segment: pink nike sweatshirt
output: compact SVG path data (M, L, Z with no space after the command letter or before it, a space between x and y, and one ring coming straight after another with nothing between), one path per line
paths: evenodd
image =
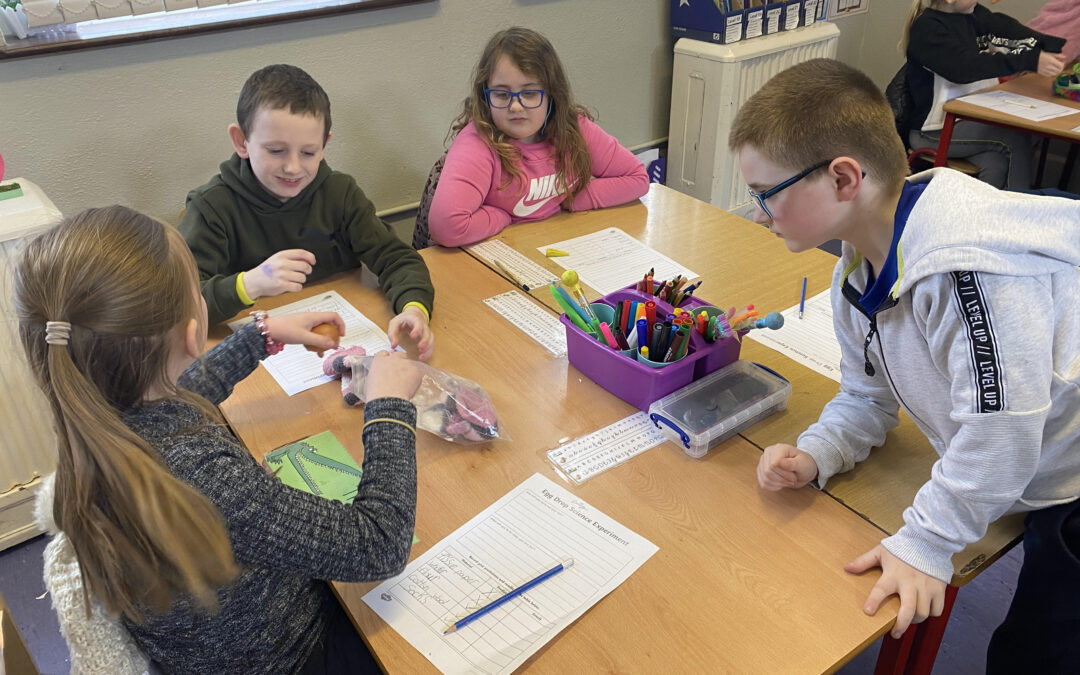
M558 212L565 199L563 194L556 192L554 150L548 142L523 144L510 140L522 150L521 166L526 182L514 181L503 189L498 188L506 180L498 157L470 122L452 142L431 205L429 220L430 235L435 242L444 246L459 246L476 242L496 234L509 224L542 220ZM580 211L623 204L644 195L648 189L648 178L642 163L596 124L584 117L579 117L579 124L592 162L592 178L570 205L569 210Z

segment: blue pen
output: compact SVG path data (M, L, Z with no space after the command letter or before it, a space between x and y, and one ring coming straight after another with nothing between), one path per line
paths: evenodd
M805 301L806 297L807 277L804 276L802 283L802 287L798 313L799 319L802 319L804 314Z
M556 290L560 293L570 306L586 324L591 324L592 319L584 310L569 294L562 286L553 284Z
M636 326L636 330L638 338L637 344L639 348L649 346L648 323L646 318L637 319Z
M573 567L574 559L567 559L559 564L484 606L453 623L444 631L444 635L454 632L498 607L564 570Z

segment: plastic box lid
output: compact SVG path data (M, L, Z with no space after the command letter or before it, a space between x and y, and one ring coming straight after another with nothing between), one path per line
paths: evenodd
M652 403L649 408L649 417L665 436L682 447L688 455L698 458L704 456L709 448L773 413L785 408L791 393L790 383L773 371L747 361L738 360Z

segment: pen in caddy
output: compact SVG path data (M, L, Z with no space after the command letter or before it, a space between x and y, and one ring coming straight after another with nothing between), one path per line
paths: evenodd
M562 561L555 566L503 595L448 626L443 635L452 633L481 617L489 613L500 606L566 569L573 566L574 560L570 558Z

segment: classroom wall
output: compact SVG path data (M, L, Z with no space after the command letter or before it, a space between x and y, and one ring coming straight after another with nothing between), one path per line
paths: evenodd
M380 211L416 203L431 165L443 151L446 132L469 85L471 71L487 38L495 31L518 23L546 33L563 59L577 97L596 112L603 127L629 147L666 137L672 62L667 0L443 0L431 2L214 34L12 60L0 61L0 152L6 160L8 176L23 176L40 185L64 213L117 201L175 223L187 191L207 181L231 152L226 133L242 83L253 70L270 63L289 62L308 70L328 92L332 103L333 135L325 156L332 167L353 174Z
M188 190L207 181L230 152L225 130L234 117L235 101L243 81L253 70L272 62L290 62L305 68L329 91L335 124L326 159L335 168L353 174L381 211L415 205L432 162L442 153L448 123L457 114L479 52L491 32L510 25L526 25L547 34L561 55L578 98L597 113L602 126L630 148L650 144L667 136L673 45L668 26L669 0L443 0L427 3L206 35L0 62L0 152L6 159L8 176L23 176L39 184L64 213L118 201L174 223ZM907 0L872 0L867 13L839 19L838 59L862 68L883 88L903 61L895 46L911 3ZM1004 0L992 7L1026 21L1036 14L1042 0Z

